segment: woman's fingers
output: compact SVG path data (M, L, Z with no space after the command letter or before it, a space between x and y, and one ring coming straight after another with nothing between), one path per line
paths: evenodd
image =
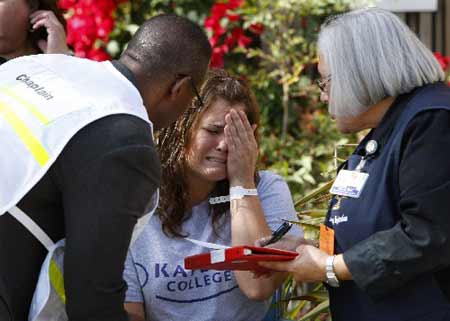
M235 127L234 129L232 118L230 114L225 115L225 120L226 124L224 130L226 136L227 144L229 143L231 146L231 150L229 147L229 153L230 151L234 152L236 150L238 142L237 140Z
M250 141L254 140L254 130L253 126L257 126L255 125L252 126L249 121L247 116L244 111L239 111L238 114L240 118L240 124L242 125L243 129L243 133L245 133L246 137L247 140Z
M240 144L244 143L242 140L242 129L243 127L239 116L235 110L231 109L228 115L226 116L229 116L229 121L230 131L233 136L234 139L236 144Z
M256 140L254 136L254 132L256 128L256 125L251 125L248 120L247 116L244 111L237 111L232 109L228 115L229 115L227 124L230 126L230 132L234 137L236 144L240 143L247 146L251 146L252 148L256 146Z

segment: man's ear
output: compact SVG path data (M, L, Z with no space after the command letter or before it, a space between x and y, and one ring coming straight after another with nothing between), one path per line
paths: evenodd
M179 96L183 89L183 87L187 89L190 84L190 76L180 76L182 77L178 78L177 79L173 84L170 90L170 97L171 99L175 99Z

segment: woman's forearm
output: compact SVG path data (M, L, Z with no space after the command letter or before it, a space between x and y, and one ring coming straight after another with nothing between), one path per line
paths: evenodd
M231 201L231 222L232 242L233 246L240 245L253 245L257 239L271 234L270 228L267 224L258 196L245 196L244 198ZM240 288L250 299L257 300L263 300L269 298L281 284L288 274L283 273L275 273L271 276L266 278L261 278L255 279L251 272L243 271L235 271L235 276Z

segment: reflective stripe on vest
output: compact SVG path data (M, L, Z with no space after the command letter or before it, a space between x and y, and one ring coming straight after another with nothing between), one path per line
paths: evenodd
M74 135L84 127L97 120L110 115L121 114L133 115L147 122L152 127L138 90L108 62L101 63L62 55L37 55L14 59L0 66L1 77L0 82L0 154L4 156L0 160L0 176L2 180L0 187L0 216L16 205L34 186L45 174Z
M50 263L49 271L49 275L50 281L53 287L57 293L63 303L66 304L66 298L64 284L64 280L63 275L56 262L52 259Z
M37 138L33 134L24 122L14 113L13 109L4 102L0 101L0 114L5 120L13 129L23 143L41 167L45 165L48 161L50 157L47 151Z
M7 211L17 220L32 234L42 243L51 254L55 245L51 239L27 214L17 207L15 207ZM48 270L49 280L51 285L64 305L66 302L66 298L64 284L64 279L63 274L60 268L53 258L51 257Z
M6 87L1 87L0 90L1 93L5 94L14 99L28 109L30 113L34 115L42 124L46 125L50 122L49 121L45 115L40 112L38 107L30 103L16 94L12 88Z

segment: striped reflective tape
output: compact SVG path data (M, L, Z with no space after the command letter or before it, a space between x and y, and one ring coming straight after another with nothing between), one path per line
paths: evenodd
M49 270L49 274L50 282L52 286L53 287L63 303L66 304L66 298L65 291L63 274L62 273L55 261L52 259L50 262Z
M31 131L23 121L16 115L11 107L4 103L0 101L0 114L5 120L13 129L26 147L31 153L40 166L44 166L49 160L49 154L39 140L35 137Z
M25 100L16 94L11 88L7 87L0 87L0 92L1 92L17 101L23 106L35 117L46 126L49 122L48 118L43 114L39 111L39 108Z
M30 216L26 214L26 213L16 206L15 206L7 211L17 220L31 233L35 236L49 252L54 245L54 243L51 239L41 228L38 224L32 220Z

